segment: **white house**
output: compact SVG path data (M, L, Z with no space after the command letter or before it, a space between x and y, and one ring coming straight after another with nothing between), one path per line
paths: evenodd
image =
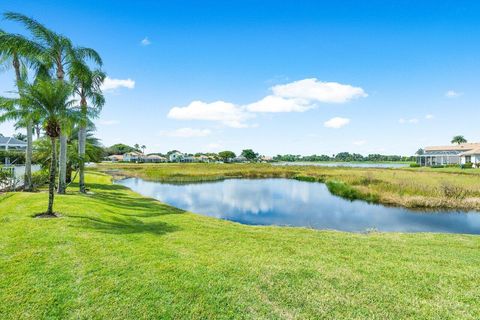
M144 159L144 155L143 154L139 152L133 151L134 152L129 152L124 154L123 157L123 161L128 162L138 162L143 160Z
M0 136L0 150L4 150L8 151L8 150L12 151L17 150L25 151L27 147L27 143L25 142L12 137L6 137Z
M11 137L5 137L0 135L0 151L25 151L27 147L27 143L18 139ZM6 157L5 160L5 164L8 165L10 164L10 158Z
M423 154L417 154L417 163L422 166L448 165L451 164L463 164L467 163L480 164L480 143L464 143L462 144L444 146L429 146L424 148Z
M181 162L183 160L184 156L184 154L180 152L174 151L176 152L172 152L169 156L169 159L167 159L171 162Z

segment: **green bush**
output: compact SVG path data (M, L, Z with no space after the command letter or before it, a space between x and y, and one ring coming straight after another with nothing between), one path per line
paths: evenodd
M42 170L32 174L32 180L33 188L36 189L44 185L48 182L49 178L49 172L46 170Z
M411 163L410 166L412 168L416 168L421 166L417 163Z
M469 162L468 162L462 165L463 170L464 169L472 168L473 167L473 163Z
M432 165L431 168L445 168L445 166L443 165Z
M326 185L329 191L333 194L349 200L364 200L368 202L374 202L374 203L378 202L378 196L371 194L364 194L355 189L349 185L343 182L339 181L326 181Z

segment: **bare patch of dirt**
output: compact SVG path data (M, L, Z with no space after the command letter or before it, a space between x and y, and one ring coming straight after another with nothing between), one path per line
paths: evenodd
M48 214L44 213L41 213L34 215L34 218L42 218L40 219L49 218L58 218L62 217L62 215L58 213Z

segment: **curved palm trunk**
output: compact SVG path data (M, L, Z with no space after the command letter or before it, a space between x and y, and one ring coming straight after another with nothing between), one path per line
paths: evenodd
M60 136L60 144L59 165L59 178L58 193L61 194L65 194L66 192L66 180L67 158L67 135L62 132Z
M78 137L78 151L80 160L79 169L79 191L82 193L86 193L85 178L85 156L86 134L86 129L83 125L79 130Z
M27 125L27 145L25 163L24 189L26 191L33 191L32 174L31 168L32 162L32 144L33 126L32 121L29 121Z
M53 215L54 193L55 191L55 187L56 165L57 167L56 158L56 143L55 138L51 137L51 150L52 148L51 159L50 171L49 182L49 195L48 208L46 214L51 215Z

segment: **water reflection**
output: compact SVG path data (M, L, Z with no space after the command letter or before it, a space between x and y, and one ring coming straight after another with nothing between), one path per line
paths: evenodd
M311 183L286 179L260 179L256 180L234 179L217 182L177 185L146 181L136 178L130 178L118 182L145 196L152 197L181 209L206 215L252 225L286 225L359 232L369 229L376 229L380 231L415 232L440 232L480 234L480 214L474 212L466 213L460 212L424 213L401 208L395 208L371 204L361 201L348 201L330 194L325 185L320 183Z

